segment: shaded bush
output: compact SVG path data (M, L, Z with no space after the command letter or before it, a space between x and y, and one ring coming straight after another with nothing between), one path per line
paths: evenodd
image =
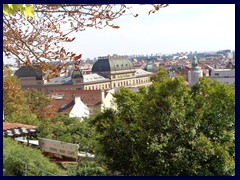
M3 158L3 166L5 170L5 175L8 176L24 176L24 171L25 165L23 162L29 164L28 168L28 172L32 174L30 175L41 176L42 172L30 165L33 165L47 172L57 175L63 175L63 171L55 164L49 161L49 159L43 156L40 150L24 146L8 138L4 138L3 141L4 145L3 152L4 157Z

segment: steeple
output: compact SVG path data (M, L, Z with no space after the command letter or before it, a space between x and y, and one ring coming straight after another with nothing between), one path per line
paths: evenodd
M148 57L146 67L143 69L149 72L154 72L154 66L151 60L150 61L150 57L149 59Z
M192 60L192 68L189 72L188 70L188 79L189 85L190 87L198 82L198 79L203 76L202 72L201 67L198 66L198 61L195 55Z
M192 63L192 69L197 69L198 65L198 61L196 56L193 56Z
M83 76L81 70L77 69L74 69L71 75L71 77L73 84L83 83Z
M72 73L71 78L74 79L79 78L83 78L82 72L80 70L74 69L74 71Z

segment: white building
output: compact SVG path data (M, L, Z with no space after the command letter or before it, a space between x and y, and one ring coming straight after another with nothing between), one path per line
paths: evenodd
M106 96L104 98L104 93L102 90L102 98L101 111L105 110L103 109L111 108L115 110L117 110L117 107L115 102L114 104L114 99L113 94L115 93L116 89L112 89L107 91L108 92Z
M235 69L211 69L213 70L209 70L209 77L214 80L216 80L221 83L226 84L235 84Z
M69 114L69 117L76 117L81 119L81 120L86 117L89 117L90 112L89 111L88 107L81 101L80 97L75 97L75 103L72 109Z

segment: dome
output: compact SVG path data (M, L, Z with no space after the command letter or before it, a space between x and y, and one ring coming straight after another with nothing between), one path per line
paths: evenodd
M148 59L147 64L144 69L146 71L150 72L154 72L154 67L153 63L149 60Z
M122 56L112 55L114 56L100 57L99 57L97 62L93 65L92 70L92 72L96 72L111 71L131 70L135 70L134 69L133 63L129 60L127 56Z
M15 73L15 74L18 78L23 77L36 77L36 80L41 80L43 79L42 76L43 75L42 70L37 70L37 67L27 66L23 66L19 68Z
M80 70L74 69L71 75L72 80L73 79L78 78L83 78L83 76Z

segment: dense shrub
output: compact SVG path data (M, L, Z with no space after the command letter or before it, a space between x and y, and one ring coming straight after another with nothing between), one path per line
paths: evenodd
M63 175L63 173L62 169L55 164L49 161L49 159L43 156L40 150L24 146L8 138L4 138L3 141L3 156L4 154L3 160L3 164L5 171L4 175L11 176L24 176L24 170L25 166L24 162L28 164L28 175L33 175L38 176L42 175L42 172L35 168L32 167L35 166L42 169L44 169L43 170L56 175Z

